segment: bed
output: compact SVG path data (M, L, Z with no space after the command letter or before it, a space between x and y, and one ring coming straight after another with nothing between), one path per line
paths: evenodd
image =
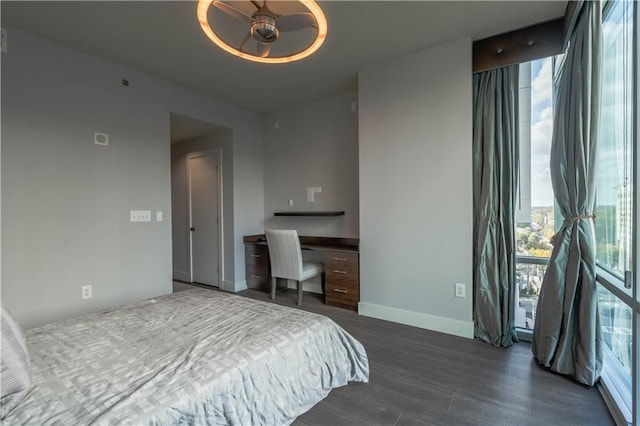
M31 385L25 397L3 420L3 424L130 424L134 425L205 424L269 425L288 424L325 397L334 388L346 385L350 381L368 382L368 359L363 346L329 318L313 313L216 291L196 289L180 292L105 311L28 330L25 334L30 360Z

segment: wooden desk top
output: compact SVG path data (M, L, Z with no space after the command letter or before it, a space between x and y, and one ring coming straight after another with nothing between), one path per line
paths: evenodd
M322 251L326 251L359 252L359 238L304 236L300 235L299 237L302 249ZM243 242L246 244L267 244L265 234L258 234L243 237Z

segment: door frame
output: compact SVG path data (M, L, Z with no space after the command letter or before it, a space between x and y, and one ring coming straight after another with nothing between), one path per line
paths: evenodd
M192 226L192 201L190 160L201 157L216 156L216 166L218 170L218 177L217 181L218 189L217 193L218 195L218 221L217 225L218 231L218 260L219 264L218 271L218 288L223 288L224 266L224 248L223 244L224 240L223 211L223 190L222 147L218 147L210 149L188 153L186 157L187 203L186 207L188 215L187 231L188 235L188 273L191 284L193 282L193 244L192 233L190 229Z

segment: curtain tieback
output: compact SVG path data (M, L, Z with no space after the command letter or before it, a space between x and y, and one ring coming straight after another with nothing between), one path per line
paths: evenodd
M597 215L593 214L588 214L586 215L581 215L565 219L563 223L565 225L567 225L573 222L586 219L595 219Z
M563 225L561 229L555 234L550 238L549 242L553 245L555 245L557 239L561 233L562 229L572 223L580 220L593 219L595 220L596 216L595 214L588 214L586 215L581 215L573 217L568 218L563 221Z

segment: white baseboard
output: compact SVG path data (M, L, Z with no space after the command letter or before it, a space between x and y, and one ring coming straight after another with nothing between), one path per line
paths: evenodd
M307 282L303 282L303 291L308 292L320 294L322 294L322 287L320 283ZM297 284L295 280L288 280L288 285L286 286L290 289L297 289Z
M236 282L227 280L223 280L222 285L221 283L220 289L224 290L225 291L236 293L247 289L247 286L246 281L242 281Z
M191 278L187 272L181 271L173 271L173 279L185 282L191 282Z
M473 339L474 331L473 321L468 322L421 313L384 306L360 302L358 306L358 313L361 315L426 329L445 333L467 338Z

